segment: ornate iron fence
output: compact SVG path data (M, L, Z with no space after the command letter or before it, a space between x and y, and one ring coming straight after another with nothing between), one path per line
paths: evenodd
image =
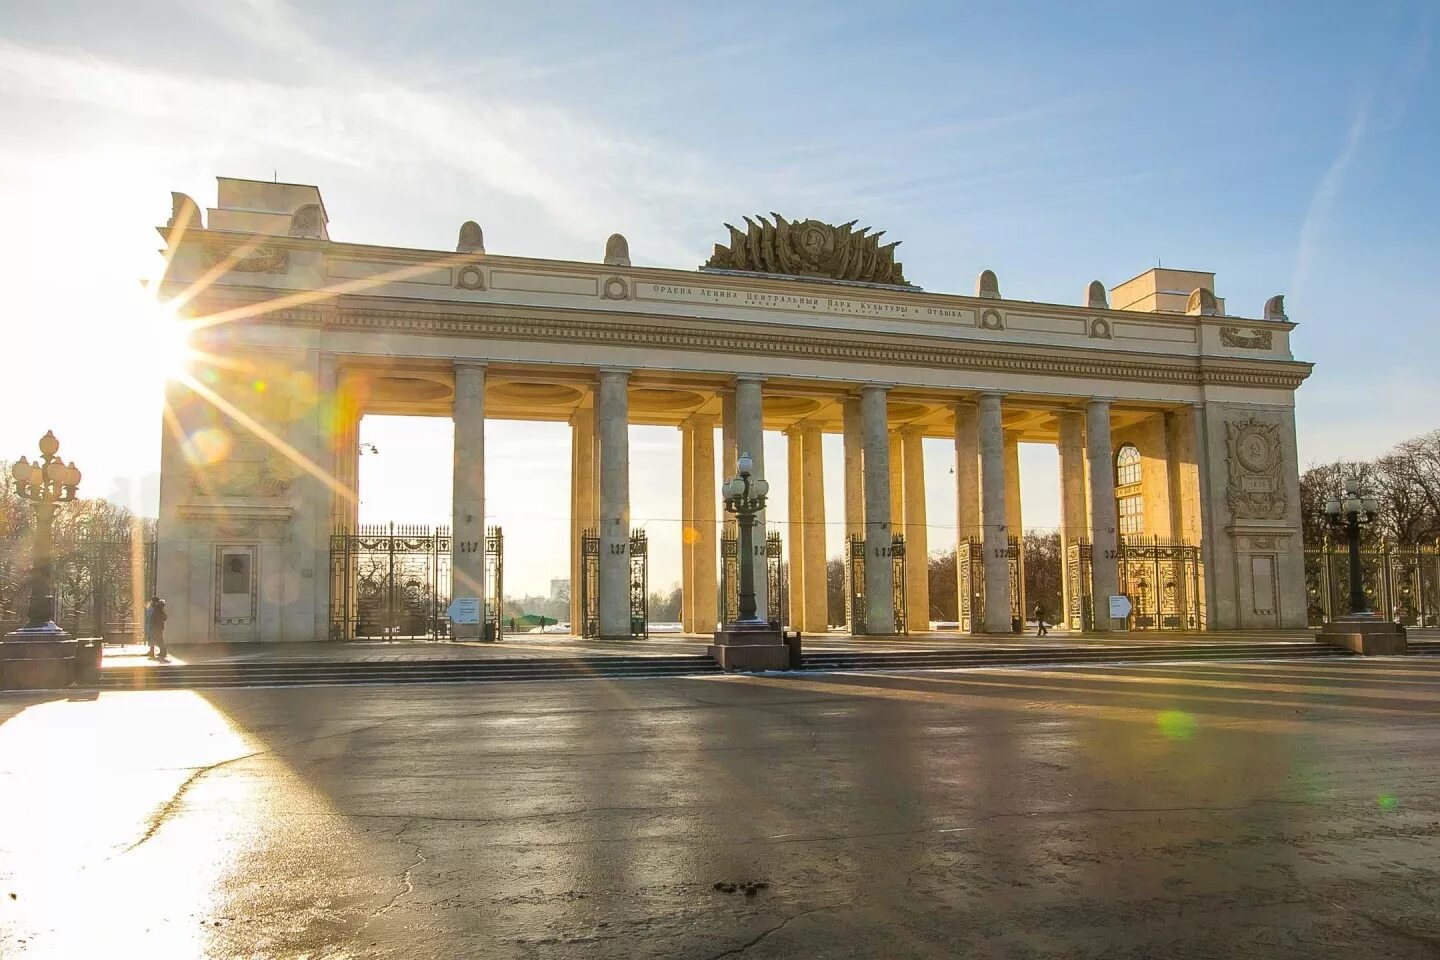
M788 610L788 566L784 561L783 544L778 530L769 530L766 535L764 552L767 589L767 603L766 618L769 623L778 624L783 622L783 611ZM721 547L721 610L722 622L732 622L738 618L739 575L738 570L738 532L734 521L726 521L722 532Z
M846 616L852 635L862 635L866 633L865 573L866 553L864 536L850 533L847 538L847 548L845 556L845 582ZM895 634L908 634L908 616L906 592L905 539L903 534L893 534L888 557L892 565Z
M55 544L56 623L76 636L101 638L110 643L139 641L142 628L144 603L156 592L157 541L151 536L138 536L129 531L96 530L82 522L72 535L58 537ZM11 540L0 546L0 635L24 624L29 598L29 558L19 541Z
M1203 630L1205 626L1202 555L1199 547L1179 541L1121 537L1117 550L1118 591L1130 599L1132 606L1130 628L1138 630ZM1098 599L1092 596L1093 549L1089 542L1083 540L1069 545L1066 561L1069 601L1066 620L1070 629L1091 630L1095 622L1095 605Z
M978 633L983 628L985 613L983 554L983 542L980 538L965 537L957 543L956 557L957 573L957 598L959 631L963 633ZM1010 586L1010 617L1012 625L1019 619L1023 627L1020 592L1022 543L1014 536L1007 538L1007 563Z
M1361 549L1361 576L1364 593L1372 609L1408 626L1440 626L1440 544L1393 545L1383 541ZM1320 625L1349 612L1349 547L1326 539L1318 547L1305 549L1308 621L1313 625Z
M641 639L648 637L648 538L644 530L633 530L630 538L628 564L629 580L628 591L630 612L629 631L630 638ZM599 586L600 540L597 530L587 529L581 535L581 560L580 605L582 613L581 637L594 638L601 636L599 610Z

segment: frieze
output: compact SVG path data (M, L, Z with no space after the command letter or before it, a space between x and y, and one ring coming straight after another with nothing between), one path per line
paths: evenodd
M207 466L197 466L192 469L189 480L192 493L207 497L230 498L281 498L287 493L295 475L294 468L287 462L278 462L263 452L246 456L246 450L237 448L237 455Z
M780 294L687 284L670 284L645 282L636 284L636 298L641 300L782 310L792 312L909 320L950 321L965 324L974 324L974 314L972 310L880 302L862 299L814 295Z
M1220 327L1220 338L1223 345L1236 348L1249 349L1270 350L1273 345L1273 332L1269 330L1251 330L1247 333L1243 333L1239 327Z
M255 273L284 274L288 272L290 252L287 248L260 246L249 249L242 247L207 246L202 247L202 259L207 267L224 266L228 271L238 273Z
M1279 425L1252 418L1226 423L1226 434L1229 481L1227 489L1227 502L1235 519L1266 520L1284 519L1287 506L1282 469L1282 448Z

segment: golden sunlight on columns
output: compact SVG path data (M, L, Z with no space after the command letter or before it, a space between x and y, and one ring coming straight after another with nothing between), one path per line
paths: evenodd
M864 535L863 452L860 418L859 399L847 398L842 401L843 429L845 513L845 525L846 537Z
M1005 447L1002 420L1002 395L995 393L980 395L978 406L981 489L981 518L983 549L984 593L984 632L997 634L1011 632L1011 597L1008 556L1008 529L1006 502Z
M788 468L787 473L789 520L787 526L787 554L789 571L788 611L784 611L792 628L804 630L807 564L804 547L803 440L801 429L797 424L786 431Z
M478 598L483 612L486 594L485 533L485 439L484 406L485 368L483 364L456 362L454 366L455 385L453 406L454 446L453 453L452 598ZM452 624L452 635L458 639L482 637L482 624Z
M693 496L691 513L694 525L693 566L694 599L692 606L695 633L712 633L718 625L718 533L717 514L718 492L715 485L716 470L715 457L715 418L710 415L697 414L693 418Z
M923 432L917 427L907 427L901 430L902 441L904 518L906 542L905 558L907 619L910 632L930 630L928 568L928 526L926 510L923 441Z
M584 614L582 603L582 583L584 572L582 549L584 532L595 528L595 447L593 407L576 408L571 418L572 467L571 520L571 575L570 610L571 632L578 635L582 629Z
M599 625L601 637L611 639L629 638L631 632L629 551L630 537L628 418L628 370L605 369L599 372L597 431L600 439L599 562Z
M890 473L889 455L890 445L887 417L887 386L868 384L861 388L860 398L864 459L865 521L866 525L864 574L865 608L864 634L889 636L895 632L894 577L890 559L892 544Z
M904 534L905 530L903 450L903 443L898 429L890 429L888 433L889 450L888 455L890 511L893 532Z
M1092 602L1094 606L1094 629L1110 630L1111 624L1108 613L1108 598L1118 592L1118 547L1115 490L1114 458L1111 438L1110 405L1108 400L1090 400L1086 406L1086 429L1087 461L1090 495L1090 537L1092 545Z
M802 467L803 549L806 572L804 583L805 597L802 629L807 632L822 633L828 630L828 605L826 563L826 533L823 476L822 433L817 425L807 424L802 429Z
M694 576L694 546L695 542L694 509L695 468L694 463L694 448L695 434L693 424L688 420L678 427L681 437L680 526L681 548L681 621L684 632L693 633L698 631L694 614L695 581Z
M1072 597L1072 575L1079 576L1071 567L1071 549L1087 536L1088 516L1086 505L1086 490L1084 460L1083 415L1080 411L1065 410L1056 415L1059 433L1058 448L1060 480L1062 575L1063 613L1051 611L1051 617L1057 621L1067 622L1074 629L1079 629L1081 624L1071 617L1072 608L1076 602ZM1078 550L1075 561L1078 565Z
M765 466L763 436L763 379L752 375L740 375L735 378L734 393L737 455L749 454L753 462L752 479L765 479ZM762 619L767 617L769 589L766 573L765 539L767 530L766 515L763 511L757 514L752 547L752 557L755 569L753 585L757 612ZM726 465L725 476L729 478L735 475L736 463ZM782 621L785 611L781 611Z
M1018 573L1016 587L1018 594L1018 607L1022 622L1028 615L1029 611L1026 606L1025 577L1024 534L1020 485L1020 467L1018 455L1018 435L1007 431L1005 440L1006 521L1010 535L1016 539L1018 550Z
M967 551L969 556L977 556L972 545L979 544L981 537L979 491L978 412L975 401L960 401L954 407L955 426L954 435L956 465L955 472L957 549L957 618L964 607L963 597L971 602L970 610L975 611L974 600L980 594L981 570L969 570L968 565L961 562L962 552ZM978 632L979 624L975 616L970 616L970 632Z

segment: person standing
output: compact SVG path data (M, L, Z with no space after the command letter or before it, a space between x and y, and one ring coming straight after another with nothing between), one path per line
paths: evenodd
M148 646L147 657L158 659L169 659L165 638L165 625L168 618L165 608L165 601L157 596L152 596L145 609L145 633Z
M1034 615L1037 622L1037 636L1048 636L1048 631L1046 621L1046 612L1042 602L1037 601L1034 610Z

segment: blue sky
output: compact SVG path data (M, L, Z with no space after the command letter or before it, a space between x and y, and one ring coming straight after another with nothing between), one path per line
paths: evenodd
M0 456L30 452L39 433L53 426L87 470L92 495L154 472L159 448L158 387L144 363L135 278L151 274L172 188L212 203L214 175L282 178L321 186L337 239L447 249L461 220L478 219L493 252L596 260L610 231L627 233L637 263L687 267L700 263L729 220L751 211L864 222L899 240L908 277L930 290L969 292L980 269L994 268L1008 297L1076 303L1092 278L1112 285L1156 263L1214 271L1231 313L1256 316L1268 295L1285 292L1298 356L1318 366L1298 397L1302 459L1369 456L1440 423L1436 278L1440 264L1440 115L1434 44L1440 9L1434 3L1112 4L578 4L185 2L52 3L0 6L0 264L6 291ZM1026 513L1043 520L1054 514L1045 451L1031 451Z

